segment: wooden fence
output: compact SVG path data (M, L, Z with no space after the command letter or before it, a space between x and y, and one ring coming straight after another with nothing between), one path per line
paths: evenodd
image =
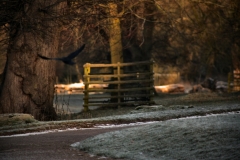
M232 75L232 73L229 73L228 78L228 88L230 92L240 91L240 70L234 70Z
M152 99L154 92L153 66L153 61L141 61L143 62L129 63L105 64L94 64L86 63L84 66L84 86L85 84L84 93L84 111L87 111L89 106L117 106L117 107L129 105L142 104L149 104L154 103ZM101 88L90 88L89 86L94 84L104 86ZM95 94L100 92L102 94Z

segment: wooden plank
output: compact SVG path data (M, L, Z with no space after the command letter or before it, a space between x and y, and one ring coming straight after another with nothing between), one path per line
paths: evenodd
M82 105L85 107L86 106L112 106L127 105L134 105L139 104L137 105L144 104L153 104L156 102L152 101L137 101L133 102L128 102L114 103L91 103Z
M126 84L137 83L141 83L152 82L155 80L151 79L153 80L148 79L146 80L133 80L119 81L106 81L108 82L100 81L93 81L87 82L84 84Z
M82 91L85 93L86 92L121 92L130 91L134 91L149 90L154 89L154 87L145 87L141 88L133 88L129 89L131 88L125 89L90 89L90 88L87 90Z
M149 65L155 63L152 61L143 61L141 62L127 63L112 64L94 64L88 63L83 66L84 67L98 68L107 67L116 67L121 66L119 67L129 66L144 65Z
M136 94L132 95L128 95L114 96L108 95L110 96L92 96L87 99L103 99L110 98L108 99L113 98L126 98L131 97L129 98L134 97L152 97L155 95L153 94L149 95L151 94ZM86 98L83 98L84 101Z
M94 74L96 75L85 75L82 77L87 78L97 78L102 79L107 78L111 78L122 77L120 78L127 77L131 77L142 76L146 76L150 75L148 76L154 75L154 72L147 72L143 73L134 73L126 74L116 75L112 74L102 75L103 74L99 75Z

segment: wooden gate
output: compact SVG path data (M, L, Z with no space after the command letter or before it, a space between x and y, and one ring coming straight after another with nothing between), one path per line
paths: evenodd
M240 91L240 70L234 70L232 75L232 73L229 73L228 75L228 87L230 92Z
M128 63L106 64L94 64L86 63L84 66L84 83L85 87L84 92L84 111L87 111L89 106L115 106L119 107L129 105L150 104L154 103L152 99L154 92L153 66L153 61L141 61L143 62ZM96 94L100 92L102 94Z

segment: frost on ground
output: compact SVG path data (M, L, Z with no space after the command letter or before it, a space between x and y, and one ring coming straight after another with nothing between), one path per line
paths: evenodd
M240 159L240 114L225 114L221 115L217 115L198 117L169 120L146 125L103 134L88 139L84 141L72 144L71 146L84 150L96 155L103 155L109 157L140 160L177 159Z

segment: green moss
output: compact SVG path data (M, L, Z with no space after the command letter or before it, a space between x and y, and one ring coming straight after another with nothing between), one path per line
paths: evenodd
M13 114L0 114L0 127L8 125L16 125L28 123L32 123L38 121L36 120L35 120L33 116L28 114L23 114L15 113Z

